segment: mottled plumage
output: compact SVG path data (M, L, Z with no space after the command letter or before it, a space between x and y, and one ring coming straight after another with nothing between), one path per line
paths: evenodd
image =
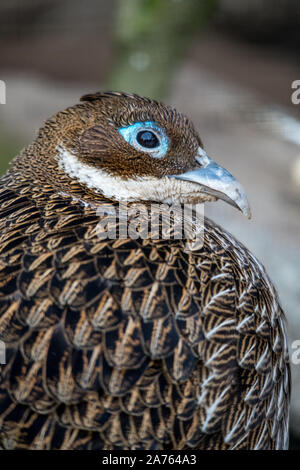
M202 143L188 120L174 110L149 100L125 94L97 94L85 98L84 102L55 115L41 130L35 142L22 152L0 183L0 339L6 343L7 364L0 367L0 445L4 449L279 449L287 447L290 378L284 318L276 292L262 266L246 248L215 223L206 219L203 247L190 247L186 240L148 239L101 239L97 231L98 211L118 202L69 177L58 162L59 149L63 146L93 168L103 168L111 175L160 177L185 172L194 167L195 152ZM173 145L164 161L133 152L114 128L150 119L165 127ZM215 200L214 196L203 194L198 200Z

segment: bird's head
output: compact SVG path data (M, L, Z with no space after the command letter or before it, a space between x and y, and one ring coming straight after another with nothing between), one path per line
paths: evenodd
M51 147L54 151L59 173L63 172L70 179L96 193L100 193L109 199L132 201L151 201L167 203L196 203L221 199L238 208L249 217L250 211L247 198L241 186L229 172L210 159L204 150L202 142L193 125L187 117L170 107L150 99L128 94L107 92L87 95L81 99L82 103L58 114L48 121L36 141L51 140Z

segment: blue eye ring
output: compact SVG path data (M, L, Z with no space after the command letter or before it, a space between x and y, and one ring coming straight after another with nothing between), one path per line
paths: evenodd
M148 121L144 122L138 122L128 126L117 129L124 139L128 143L137 150L148 154L154 158L163 158L166 154L168 150L169 146L169 139L166 134L164 130L153 121ZM142 133L147 133L151 134L147 137L152 139L152 145L147 146L142 144L140 139Z

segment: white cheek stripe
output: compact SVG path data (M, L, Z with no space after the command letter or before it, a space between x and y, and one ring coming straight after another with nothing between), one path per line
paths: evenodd
M122 200L133 201L142 200L162 202L183 202L186 197L199 192L199 185L166 177L159 178L149 177L141 177L134 179L124 179L120 177L107 174L105 171L88 165L82 162L64 147L60 145L57 156L59 168L65 171L68 176L78 181L94 191L102 193L105 197L118 200Z
M89 188L101 193L107 197L119 200L126 200L130 201L139 200L151 200L151 193L153 193L153 185L157 180L153 178L143 178L127 180L123 179L120 177L109 175L105 171L88 165L80 161L78 158L63 147L60 147L59 152L59 167L63 169L72 179L75 179Z

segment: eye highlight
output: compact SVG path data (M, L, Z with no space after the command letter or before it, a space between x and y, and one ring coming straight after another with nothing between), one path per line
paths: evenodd
M168 150L169 146L169 140L165 133L164 129L160 128L155 122L151 121L141 122L133 124L129 126L118 129L123 138L133 147L137 150L142 152L147 153L154 158L163 158L166 154Z

